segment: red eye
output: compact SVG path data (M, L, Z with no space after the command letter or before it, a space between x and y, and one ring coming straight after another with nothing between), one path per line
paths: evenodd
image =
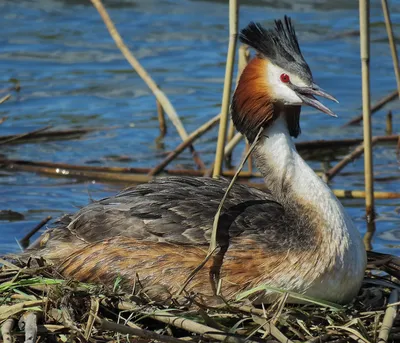
M280 79L283 83L287 83L290 82L290 78L289 75L288 75L284 73L280 75Z

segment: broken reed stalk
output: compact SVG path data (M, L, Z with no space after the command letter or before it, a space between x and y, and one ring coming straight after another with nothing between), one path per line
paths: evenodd
M400 73L397 52L396 45L393 33L391 20L387 0L381 0L387 33L392 56L395 75L397 84L398 94L400 97Z
M3 341L3 342L8 343L14 342L13 341L12 336L12 332L15 324L15 320L11 318L9 318L5 320L5 321L1 326L1 333Z
M165 94L157 85L151 77L139 62L133 55L125 44L123 40L100 0L91 0L91 1L101 16L111 36L126 59L129 63L151 90L176 128L182 140L187 139L188 135L174 107ZM194 159L196 163L199 159L192 145L190 147L191 151L195 158ZM204 166L198 165L200 167Z
M168 155L162 162L152 169L148 174L150 176L154 176L158 174L163 171L166 166L173 160L188 146L195 140L203 134L208 131L217 124L220 118L220 115L218 115L213 118L190 134L187 139L180 144L170 153Z
M185 341L180 339L165 335L162 335L155 332L139 328L132 328L128 326L120 324L115 323L104 319L102 319L96 316L96 320L100 325L99 330L104 331L108 331L117 332L122 334L140 337L146 339L154 340L156 341L168 343L186 343Z
M48 126L44 127L33 131L17 135L15 135L7 139L0 141L0 145L1 145L13 142L14 141L28 137L47 130L53 126Z
M166 135L167 129L165 119L164 111L162 106L158 100L156 99L157 112L158 118L159 123L160 133L159 137L156 139L160 139L162 138Z
M362 75L363 124L364 150L364 163L365 185L366 196L365 198L367 227L367 231L364 238L364 242L367 249L371 248L371 240L372 236L375 231L375 226L374 222L375 216L373 189L373 166L372 143L371 115L370 106L370 86L369 63L370 44L369 31L369 21L370 15L369 0L360 0L359 4L360 20L360 51Z
M24 249L28 247L30 239L34 234L40 230L43 226L47 224L47 222L51 220L52 218L53 217L49 216L45 218L39 223L27 234L19 241L20 244Z
M236 85L237 85L240 79L240 77L244 69L247 65L249 61L250 57L250 51L248 46L244 44L243 44L239 47L238 52L238 70L237 74ZM230 120L230 125L228 131L227 141L230 142L233 138L235 134L235 128L232 120ZM230 154L225 154L225 158L226 158L228 164L230 164L232 159L232 152L228 153Z
M11 98L11 94L7 94L7 95L1 98L0 100L0 104L1 104L5 102Z
M224 332L220 330L201 324L186 318L174 316L169 313L165 311L155 311L154 314L149 314L149 318L150 317L165 324L174 326L194 333L199 334L208 339L232 343L237 343L243 341L234 337L230 337ZM252 341L247 341L245 342L249 343Z
M351 153L347 155L341 160L333 167L326 172L324 176L324 180L327 182L333 179L334 175L335 176L347 165L363 154L364 150L364 143L362 143L354 149ZM379 140L379 138L377 137L373 137L371 141L371 147L375 145Z
M399 96L399 93L397 89L392 92L386 96L379 100L374 104L371 107L370 111L371 115L378 111L379 110L386 105L386 104L395 99ZM343 127L359 124L363 119L363 114L360 114L349 121L342 126Z
M388 342L389 335L393 325L395 319L397 314L397 309L398 305L393 305L398 302L399 297L398 296L398 291L397 289L393 289L389 297L388 304L388 306L385 312L378 338L378 343L383 343Z
M227 122L228 124L230 99L232 86L232 80L234 64L238 30L238 0L229 0L229 41L227 59L223 93L221 109L221 113L217 144L215 161L213 171L213 177L216 178L220 176L224 157L224 149L226 140Z

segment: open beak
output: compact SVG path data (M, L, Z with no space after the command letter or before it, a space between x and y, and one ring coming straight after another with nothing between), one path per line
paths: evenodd
M299 87L292 84L291 83L291 87L296 93L303 102L305 104L313 107L333 117L337 117L337 115L324 105L315 98L314 95L323 97L338 103L338 100L315 84L313 82L310 87Z

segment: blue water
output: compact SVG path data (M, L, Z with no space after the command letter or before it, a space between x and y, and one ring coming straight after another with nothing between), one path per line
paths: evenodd
M19 93L11 92L13 98L0 105L0 117L9 117L0 127L0 135L22 133L49 125L58 129L74 127L119 127L113 130L95 132L74 140L52 141L30 144L0 146L0 153L9 158L106 166L152 166L161 160L161 153L173 149L181 140L169 122L163 148L156 144L155 139L159 133L154 97L140 78L131 68L114 44L97 12L87 0L1 0L0 5L0 97L7 94L14 78L22 85ZM121 1L104 1L111 16L128 46L168 96L181 117L189 133L219 112L223 83L228 37L228 1L161 0ZM361 86L358 31L358 2L345 0L259 1L241 1L240 28L252 20L271 26L273 19L289 14L295 22L303 53L313 72L316 82L340 99L340 104L329 104L340 118L334 119L308 108L303 108L301 140L360 137L363 131L360 126L343 129L341 125L360 112ZM24 215L24 220L0 222L0 253L19 250L16 241L47 215L55 217L83 206L91 201L114 193L124 185L112 185L66 178L56 178L24 172L0 170L0 210L10 209ZM380 2L371 0L371 88L373 101L396 89L396 85ZM376 250L400 254L400 200L376 200L377 231L372 244ZM399 166L394 145L379 145L374 150L375 190L400 192ZM363 189L363 160L359 159L345 168L346 174L333 178L332 187L343 189ZM384 135L386 114L389 109L393 111L395 131L400 129L400 101L394 101L373 116L373 134ZM365 232L366 224L363 198L342 201L361 232ZM204 161L209 164L213 160L216 133L216 129L197 141L195 145ZM391 1L390 5L396 38L400 40L400 0ZM193 168L191 155L186 152L171 165L177 168ZM326 158L323 156L308 162L320 171ZM241 155L241 148L237 148L235 163ZM334 156L338 159L347 151L342 151ZM128 157L122 161L114 156Z

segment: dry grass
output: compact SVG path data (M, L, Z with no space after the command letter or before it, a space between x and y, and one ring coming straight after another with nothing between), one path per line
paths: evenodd
M281 290L281 297L276 303L255 309L245 298L217 308L209 308L183 305L182 298L167 302L153 297L157 290L142 289L139 282L131 292L126 292L120 289L118 280L110 287L86 284L64 279L50 266L46 266L42 261L30 261L29 265L23 264L16 265L5 261L0 261L4 265L0 271L0 320L2 337L5 342L34 342L38 340L45 342L145 342L156 341L176 343L185 341L272 342L392 342L400 340L400 319L397 309L399 282L397 278L379 272L368 270L363 288L359 295L352 304L343 307L314 299L308 299L298 294L306 303L302 305L286 305L288 293ZM191 295L190 300L195 301L195 296Z

